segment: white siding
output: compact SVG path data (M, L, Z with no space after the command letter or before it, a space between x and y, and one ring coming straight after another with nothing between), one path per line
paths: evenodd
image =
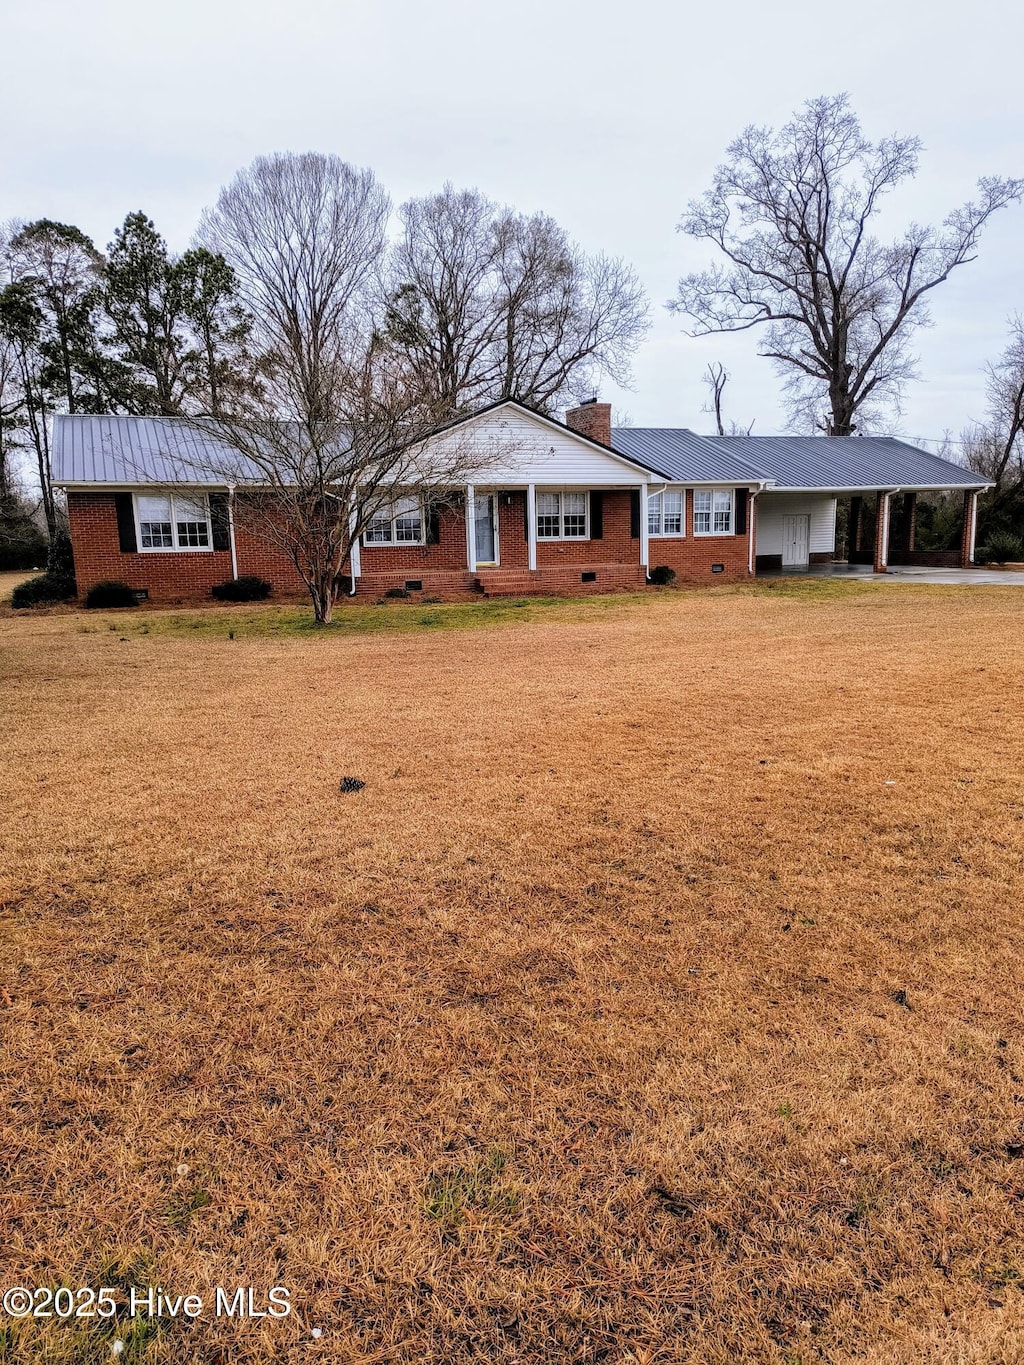
M487 413L436 439L447 444L451 462L466 465L478 451L480 460L479 469L466 481L485 486L537 484L552 486L637 486L649 480L644 472L565 431L510 407Z
M810 553L832 553L834 549L837 499L833 497L810 494L774 494L765 492L759 495L756 501L756 555L781 555L783 546L783 517L794 515L808 515L810 519Z

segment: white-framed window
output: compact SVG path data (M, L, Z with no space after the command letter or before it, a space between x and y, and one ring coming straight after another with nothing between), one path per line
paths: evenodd
M380 509L373 514L363 536L363 542L367 545L390 544L423 544L423 518L421 505L415 497L396 499L393 504Z
M733 527L734 493L732 489L694 490L694 535L732 535Z
M205 495L159 494L140 494L135 497L138 526L138 547L140 551L212 550L212 541L209 508Z
M681 536L685 534L684 521L684 490L666 490L648 497L648 534L653 537Z
M537 536L538 540L588 539L588 497L586 492L545 492L536 493Z

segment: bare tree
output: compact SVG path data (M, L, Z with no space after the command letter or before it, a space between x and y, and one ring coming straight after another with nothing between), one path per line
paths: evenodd
M688 206L678 230L716 245L727 263L683 277L669 309L693 319L692 336L767 327L764 355L774 360L785 377L794 423L842 436L864 428L873 408L898 404L904 384L915 372L908 344L915 329L927 323L926 296L956 269L974 259L980 234L990 216L1024 192L1024 180L987 177L979 181L979 199L951 212L940 227L911 224L897 240L885 243L871 232L885 195L916 173L921 144L918 138L895 136L869 143L845 94L813 99L780 131L750 126L728 148L728 161L717 169L711 190Z
M703 381L709 389L711 404L703 406L702 411L714 416L718 435L747 436L751 435L754 424L753 420L745 427L731 420L727 433L723 418L723 396L725 387L731 376L721 362L708 362Z
M422 383L433 390L436 414L443 419L490 401L511 397L543 411L552 412L571 398L590 394L601 375L628 385L630 358L650 326L646 298L634 273L623 262L582 252L552 218L539 214L527 216L499 207L476 190L459 191L447 184L439 194L408 202L402 207L403 235L390 256L388 275L388 335L407 349Z
M290 559L308 589L317 623L329 624L353 547L377 512L411 496L420 504L446 497L469 473L463 444L459 440L423 442L436 426L436 412L425 396L415 362L379 332L373 310L389 200L369 171L358 171L336 158L310 154L262 157L240 173L203 218L201 231L206 244L223 255L235 272L254 321L254 333L266 355L266 384L243 417L220 415L195 422L227 455L217 459L217 476L235 487L234 516Z
M973 424L962 433L962 459L969 467L992 481L994 486L981 500L981 531L986 535L991 529L1024 531L1024 318L1018 315L1012 319L1010 340L1001 357L987 367L989 414L986 421Z

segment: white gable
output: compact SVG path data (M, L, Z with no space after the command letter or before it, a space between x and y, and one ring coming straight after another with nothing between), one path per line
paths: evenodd
M471 480L483 486L539 484L557 486L637 486L650 480L645 471L552 422L510 403L495 408L457 425L432 440L458 451L457 463L468 467L478 455L479 463Z

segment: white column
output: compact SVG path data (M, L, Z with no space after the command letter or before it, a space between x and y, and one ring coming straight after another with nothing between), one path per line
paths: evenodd
M535 571L537 567L537 526L536 503L536 487L532 483L527 486L527 520L528 542L528 567L531 571Z
M640 565L646 569L649 565L649 533L648 510L648 484L643 482L640 486Z
M879 566L883 572L887 570L890 528L891 494L887 492L882 496L878 514L882 521L879 551Z
M228 528L232 575L234 579L238 578L237 556L234 519L234 501L235 489L234 485L229 485L227 506L228 514Z
M975 561L977 510L979 493L975 491L970 496L968 514L967 564L971 566Z
M749 537L748 560L748 574L755 575L755 505L759 490L749 490L747 502L748 532Z
M465 499L466 517L467 563L469 572L475 573L477 568L475 522L475 490L473 485L467 485Z
M354 595L356 590L356 581L361 572L361 566L359 537L355 534L357 526L357 511L354 505L350 509L349 524L351 541L349 558L350 562L350 572L351 584L350 595Z

